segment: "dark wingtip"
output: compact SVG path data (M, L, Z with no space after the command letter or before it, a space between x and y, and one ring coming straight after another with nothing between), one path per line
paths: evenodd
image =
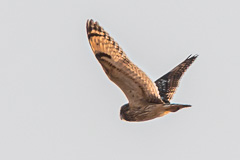
M103 29L99 24L98 22L93 20L94 19L88 19L86 23L87 34L88 32L89 34L92 30L96 30L102 32L103 30Z
M200 55L197 54L193 55L191 54L185 59L195 59Z
M192 57L196 58L200 55L196 54Z
M185 61L187 64L188 62L190 66L191 65L199 55L198 54L192 55L192 54L188 56Z
M91 31L90 30L90 23L91 19L87 19L86 26L87 32Z
M93 19L89 19L88 21L90 25L94 24L94 20Z
M92 26L93 28L94 23L93 19L87 19L86 25L87 31L91 31Z
M186 59L189 59L192 55L191 53Z

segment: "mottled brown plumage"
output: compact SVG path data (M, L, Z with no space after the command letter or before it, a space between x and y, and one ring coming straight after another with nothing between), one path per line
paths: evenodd
M190 55L189 57L169 72L157 80L155 82L158 88L160 95L162 99L165 103L170 103L170 101L172 98L175 92L177 87L178 87L180 78L182 77L184 73L187 69L194 61L197 57L197 55L192 56Z
M121 119L129 121L144 121L159 117L164 115L170 112L174 112L182 108L186 107L190 107L190 105L173 104L169 104L169 100L170 101L176 89L178 82L182 75L185 71L191 64L195 60L197 56L189 57L183 62L178 66L168 73L159 79L154 83L146 74L130 61L126 55L116 42L109 35L98 23L92 20L88 20L86 25L88 38L91 47L96 57L103 68L109 79L119 86L124 93L128 99L129 103L123 106L122 107L120 113Z

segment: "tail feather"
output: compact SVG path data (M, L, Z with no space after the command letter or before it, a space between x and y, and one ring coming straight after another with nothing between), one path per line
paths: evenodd
M191 105L183 104L167 104L166 107L167 107L166 111L175 112L183 108L191 107Z

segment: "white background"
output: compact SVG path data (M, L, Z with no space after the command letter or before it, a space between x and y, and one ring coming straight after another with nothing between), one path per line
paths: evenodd
M240 132L239 128L240 116L239 94L240 22L239 1L207 0L196 1L190 0L133 1L125 0L118 1L108 0L95 1L89 0L1 0L0 5L0 160L91 160L102 159L109 160L136 159L140 160L155 159L174 160L178 159L191 160L215 159L222 160L240 160ZM119 108L128 101L119 88L109 81L93 54L88 43L85 24L89 18L99 21L100 25L117 41L132 61L148 74L152 80L156 80L185 59L189 54L196 54L200 55L184 76L172 102L179 103L192 104L193 108L188 108L151 121L139 123L131 123L119 120Z

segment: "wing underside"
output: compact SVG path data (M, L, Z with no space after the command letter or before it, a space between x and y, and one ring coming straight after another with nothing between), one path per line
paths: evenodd
M163 103L158 92L156 85L149 79L147 75L129 60L126 55L116 42L109 35L98 23L88 19L87 24L87 31L89 42L94 53L99 62L102 66L109 79L113 81L117 85L119 86L126 96L128 98L130 106L137 106L143 102Z

